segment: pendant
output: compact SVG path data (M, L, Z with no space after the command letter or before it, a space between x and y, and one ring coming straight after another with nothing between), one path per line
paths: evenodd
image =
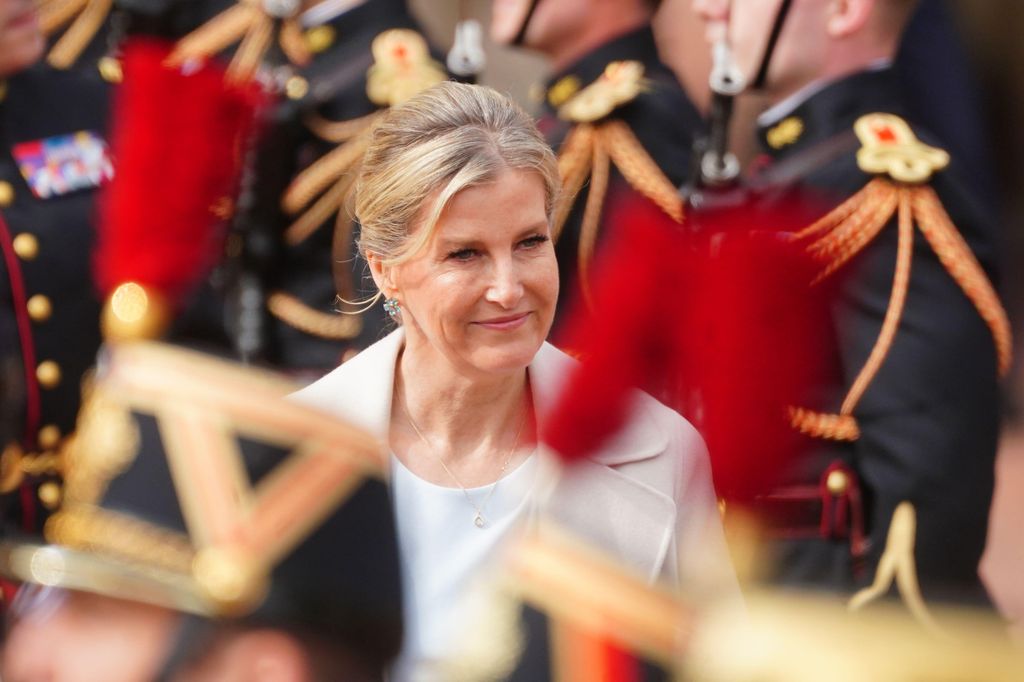
M483 528L485 525L485 521L480 512L477 513L474 519L474 525L479 528Z

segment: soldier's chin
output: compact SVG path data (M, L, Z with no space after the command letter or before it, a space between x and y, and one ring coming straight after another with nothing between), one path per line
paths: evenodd
M502 45L510 45L520 31L529 9L529 0L495 0L492 4L490 31L491 40Z

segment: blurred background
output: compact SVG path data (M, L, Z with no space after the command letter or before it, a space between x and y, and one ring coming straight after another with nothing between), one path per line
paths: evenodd
M955 162L958 153L973 154L992 170L988 177L979 178L982 193L1002 218L1004 249L1003 278L999 286L1014 325L1018 360L1005 386L1005 425L997 468L997 481L986 552L980 570L1002 613L1013 623L1024 638L1024 515L1024 332L1024 229L1024 125L1024 6L1019 0L923 0L902 58L908 82L945 125L944 138L962 144L962 150L950 149ZM704 108L709 100L707 80L711 62L700 22L691 9L689 0L664 0L654 25L663 60L674 69L695 103ZM529 110L537 110L548 67L542 58L487 43L488 61L482 82L512 95ZM460 3L411 0L412 7L438 47L449 48ZM764 105L754 96L742 99L734 119L733 150L747 161L754 155L753 120ZM463 11L488 26L490 0L461 0Z

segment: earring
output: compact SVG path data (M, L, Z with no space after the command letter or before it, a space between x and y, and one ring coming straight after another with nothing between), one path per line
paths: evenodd
M388 298L383 302L383 307L387 314L395 321L399 321L399 316L401 311L399 301L395 298Z

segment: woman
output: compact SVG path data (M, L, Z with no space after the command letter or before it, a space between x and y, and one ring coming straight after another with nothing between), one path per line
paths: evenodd
M406 599L406 643L396 678L400 679L446 653L446 640L456 628L473 627L459 616L457 601L516 522L531 517L539 505L577 534L652 579L681 577L687 570L677 557L698 557L730 572L724 553L704 445L694 429L675 413L648 396L638 398L633 418L614 440L545 496L530 494L545 456L536 446L536 427L574 361L544 341L552 322L559 284L549 225L559 182L556 160L528 115L506 98L484 87L444 82L389 112L375 132L357 183L356 214L361 225L360 250L398 330L296 395L299 400L334 412L382 436L393 451L392 483Z

